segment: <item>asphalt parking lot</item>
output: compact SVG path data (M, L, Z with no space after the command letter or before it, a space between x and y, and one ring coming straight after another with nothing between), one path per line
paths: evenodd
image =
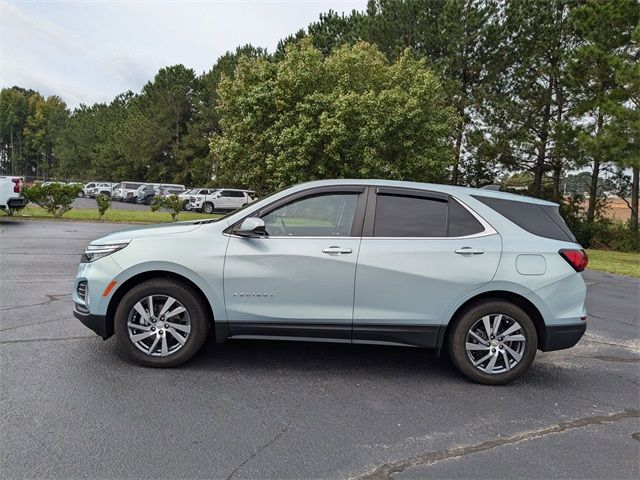
M0 476L4 478L379 478L640 478L640 280L587 271L589 323L587 334L575 348L559 352L539 353L529 373L508 387L490 387L471 383L458 374L448 360L421 349L345 345L239 341L216 345L212 342L188 365L170 370L147 369L128 363L113 338L104 342L73 318L70 291L80 254L89 241L121 226L112 224L8 220L0 223Z

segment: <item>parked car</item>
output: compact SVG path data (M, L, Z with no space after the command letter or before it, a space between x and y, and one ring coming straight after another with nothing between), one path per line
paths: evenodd
M489 384L504 384L521 376L533 361L537 351L569 348L579 341L586 329L585 284L580 273L587 265L587 256L560 216L557 203L496 191L397 181L357 180L328 180L297 185L256 202L217 221L204 220L123 230L93 241L85 251L74 282L74 315L104 339L114 334L129 356L145 366L168 367L178 365L194 356L212 328L216 342L240 338L282 339L417 346L447 350L458 370L474 381Z
M196 188L185 191L177 196L183 201L183 210L190 210L190 198L193 197L200 197L200 195L203 199L205 195L208 195L218 190L215 189L206 188Z
M94 188L90 190L90 195L93 199L100 195L106 195L110 197L112 196L114 188L118 185L110 182L102 182L96 184Z
M148 183L140 186L137 191L136 196L136 203L145 204L150 205L153 199L156 195L168 196L169 195L181 193L185 191L184 185L170 184Z
M84 184L84 185L82 189L78 194L79 197L91 197L91 193L93 189L96 185L96 182L91 182Z
M136 201L137 195L137 189L144 184L140 182L121 182L118 188L113 190L112 199L116 201L132 203Z
M0 176L0 209L4 211L13 210L20 210L26 206L26 200L21 195L23 183L21 177L9 176Z
M190 196L189 209L209 214L217 210L235 210L253 202L254 191L235 189L219 189L207 194L194 196Z

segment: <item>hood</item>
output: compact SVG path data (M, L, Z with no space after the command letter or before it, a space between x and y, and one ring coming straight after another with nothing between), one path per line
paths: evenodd
M143 226L138 226L119 230L91 242L91 244L100 245L109 242L128 240L139 238L145 238L185 233L196 229L201 226L201 221L188 221L184 222L179 222L168 224L158 224Z

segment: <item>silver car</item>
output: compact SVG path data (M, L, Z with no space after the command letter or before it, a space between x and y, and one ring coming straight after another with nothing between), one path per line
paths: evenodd
M477 382L500 385L516 379L528 369L538 351L568 348L578 342L586 329L585 284L580 273L586 267L587 257L558 213L558 205L546 201L489 190L405 182L369 180L332 180L300 184L251 204L223 218L126 229L93 241L86 249L76 275L73 293L74 315L104 339L114 335L133 359L146 366L167 367L181 364L197 353L211 329L216 342L240 338L258 338L416 346L447 351L460 372Z

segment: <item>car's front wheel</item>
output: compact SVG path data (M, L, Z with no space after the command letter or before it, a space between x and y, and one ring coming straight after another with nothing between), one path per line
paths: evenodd
M172 367L184 363L196 354L205 341L208 328L208 317L201 300L188 286L176 280L163 278L145 281L132 288L121 300L116 310L114 321L115 333L119 342L133 359L143 365L155 367Z
M213 204L209 202L205 202L203 206L203 212L207 214L212 214L214 211L214 204Z
M474 305L463 313L456 321L447 339L450 357L458 369L470 379L480 383L494 385L510 383L525 373L531 365L537 350L537 335L535 326L529 315L517 305L503 300L492 300Z

